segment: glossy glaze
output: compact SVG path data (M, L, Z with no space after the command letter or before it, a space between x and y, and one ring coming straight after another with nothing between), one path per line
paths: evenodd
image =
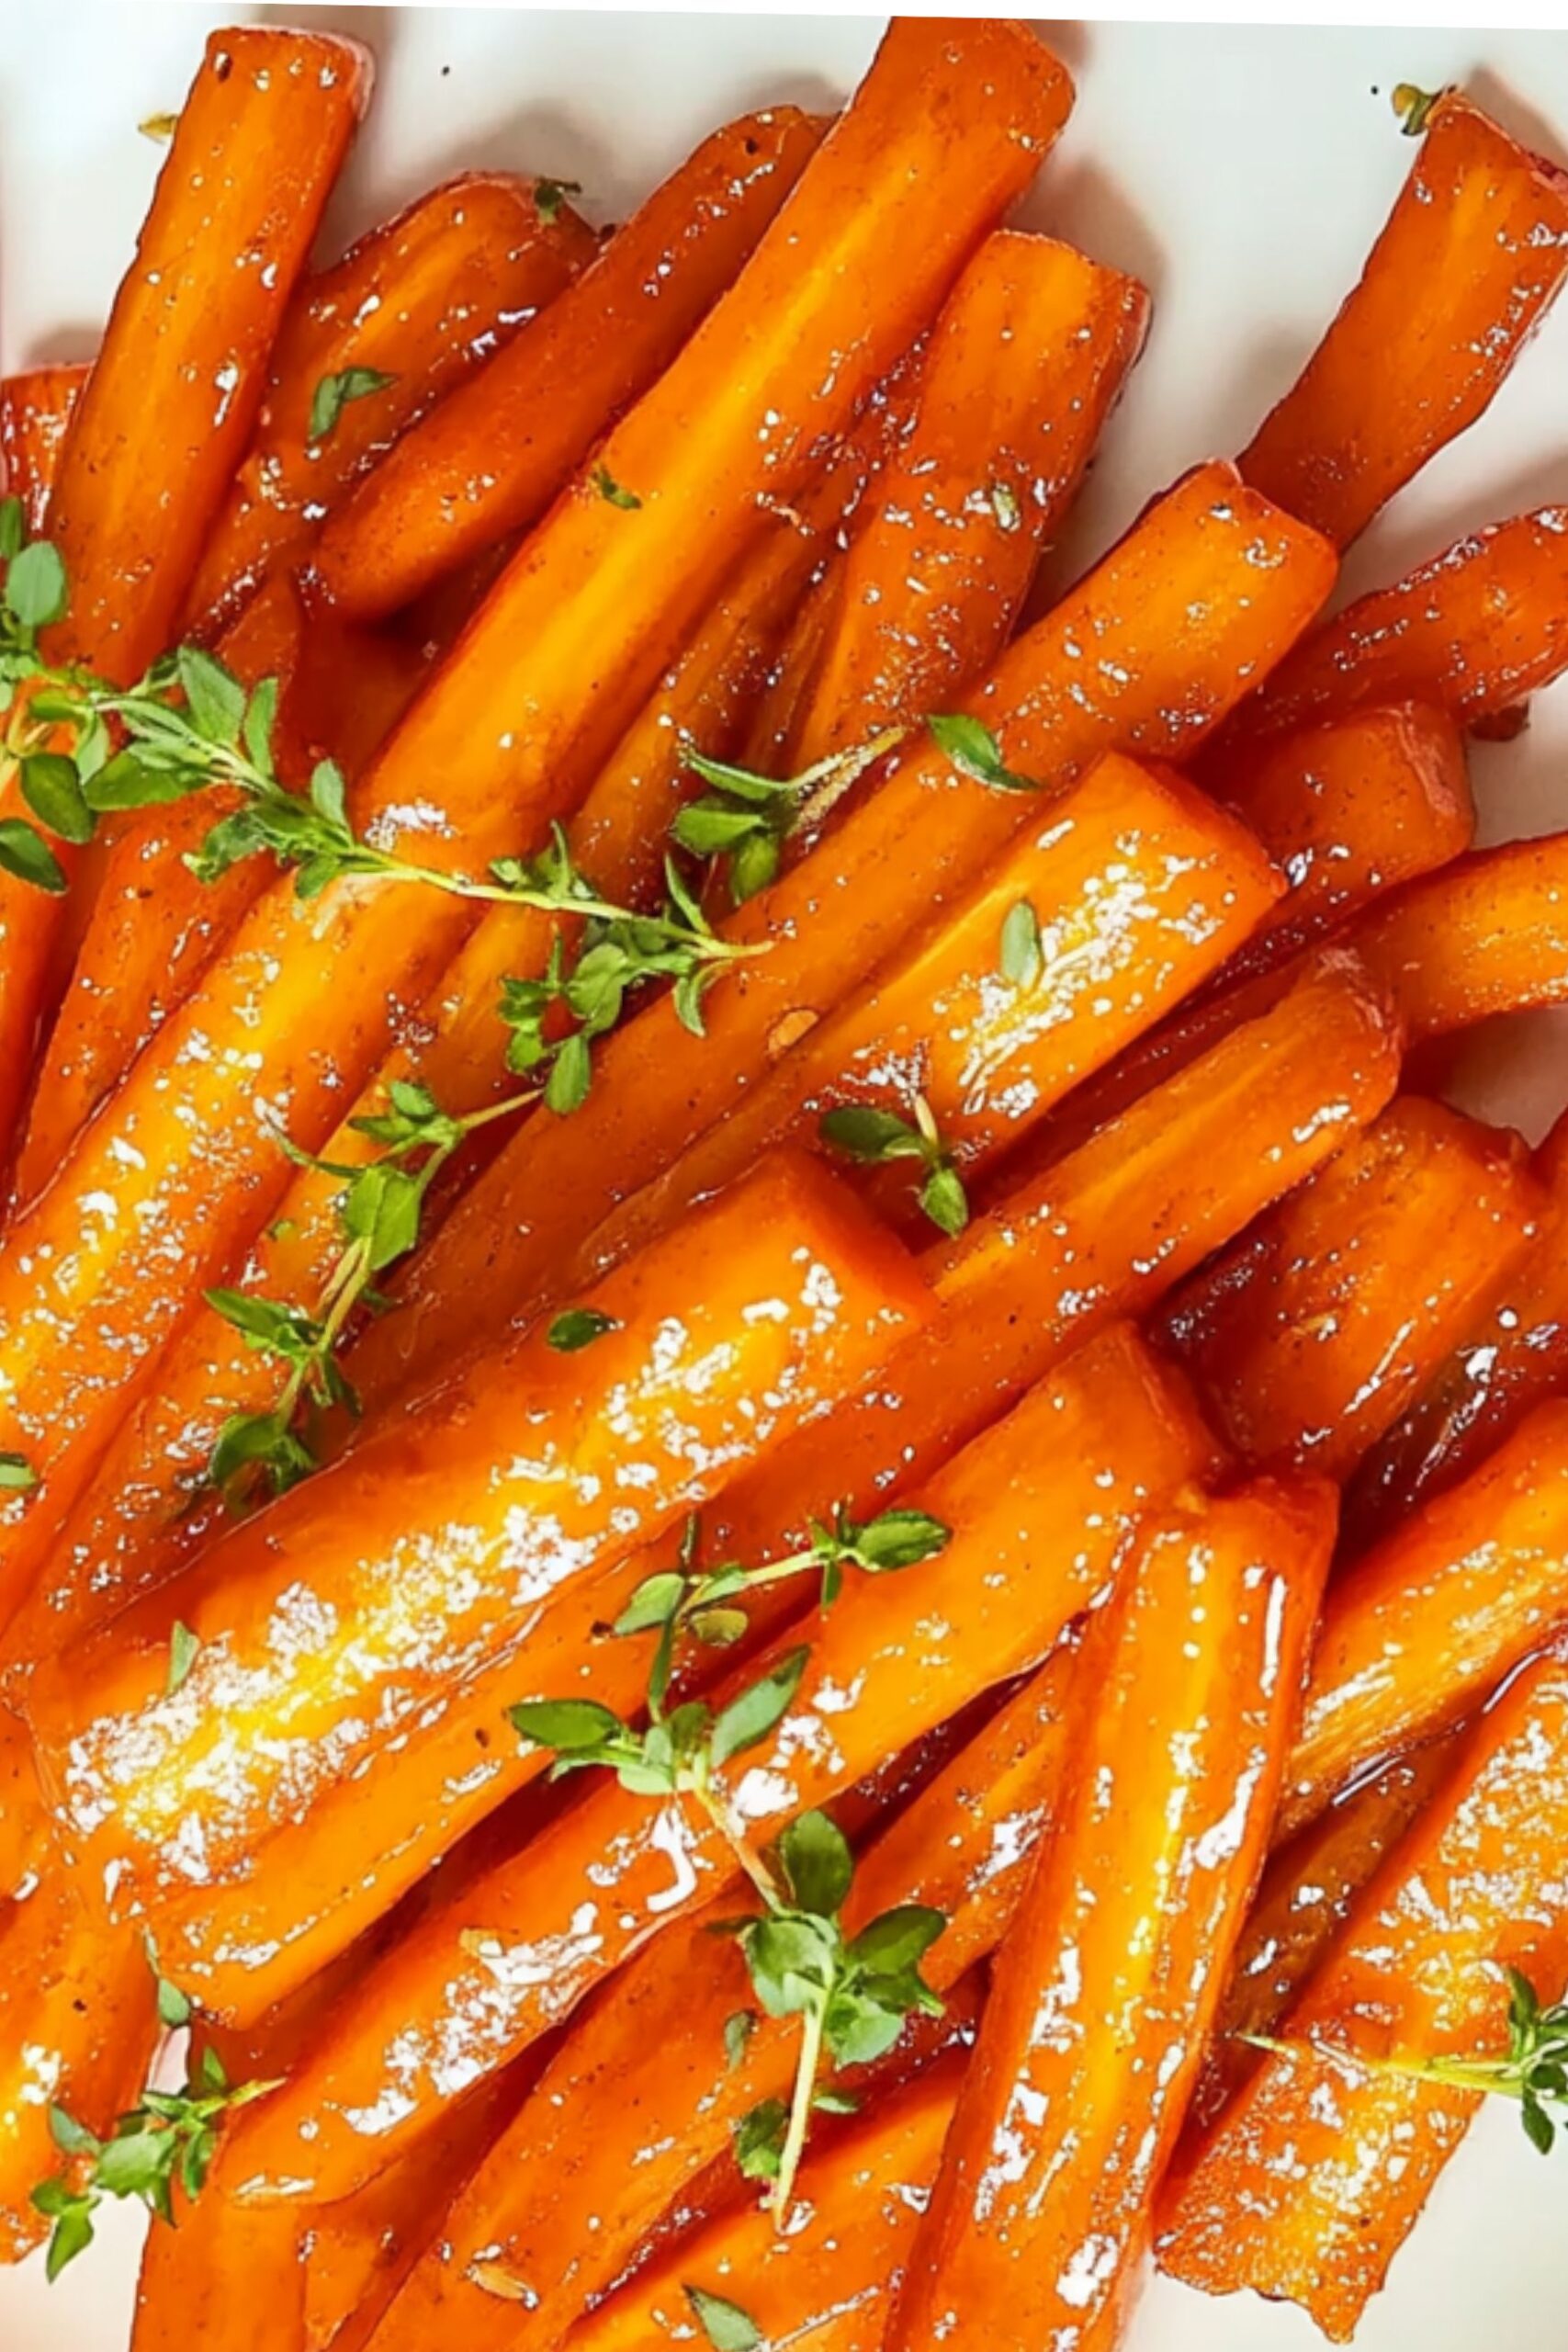
M1353 934L1358 950L1395 991L1413 1042L1447 1034L1494 1015L1562 1001L1568 990L1568 831L1483 850L1411 885L1362 919Z
M88 364L80 362L36 368L0 379L0 451L7 493L22 499L29 535L39 535L57 469L64 433L87 375Z

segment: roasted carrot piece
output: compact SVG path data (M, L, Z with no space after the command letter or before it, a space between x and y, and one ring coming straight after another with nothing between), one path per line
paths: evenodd
M66 2167L49 2125L49 2106L56 2103L102 2136L138 2097L158 2033L153 1984L141 1939L134 1929L108 1929L83 1900L75 1878L58 1864L43 1871L27 1897L0 1904L0 2260L17 2260L47 2234L48 2223L29 2200L34 2186Z
M1163 1019L1075 1091L1036 1136L1035 1148L1045 1158L1068 1151L1211 1046L1238 1021L1258 1016L1286 983L1275 978L1289 960L1404 882L1447 865L1470 844L1474 820L1461 741L1445 714L1418 705L1361 713L1258 747L1216 779L1218 797L1253 828L1292 886L1275 918L1241 948L1210 986Z
M325 592L348 614L373 619L403 605L441 575L536 521L602 435L664 371L741 271L790 193L823 134L823 122L791 107L740 118L712 134L609 240L561 307L531 322L408 437L323 533L315 565Z
M1229 1975L1189 2112L1189 2131L1211 2123L1258 2063L1257 2052L1240 2036L1273 2034L1294 1996L1325 1953L1359 1894L1452 1768L1453 1739L1440 1739L1389 1763L1272 1853L1231 1962Z
M1344 1498L1342 1540L1346 1549L1357 1553L1391 1530L1417 1504L1454 1485L1508 1435L1535 1404L1568 1385L1568 1120L1561 1119L1533 1157L1532 1169L1547 1193L1535 1240L1497 1299L1456 1342L1445 1364L1359 1467Z
M821 436L841 429L946 290L976 243L1027 180L1066 105L1066 76L1030 31L1003 21L898 20L855 101L803 174L793 201L731 292L604 447L602 466L644 502L635 513L606 500L585 474L517 556L361 786L355 819L388 851L471 872L502 851L525 847L581 794L738 558L764 532L763 492L785 501L808 478ZM399 1008L422 999L469 926L465 903L435 889L334 888L306 906L283 879L260 900L193 998L163 1029L38 1210L18 1221L0 1261L0 1440L32 1461L42 1483L6 1535L2 1589L6 1614L156 1356L197 1295L267 1219L288 1174L264 1105L288 1102L292 1139L314 1149L380 1056ZM897 274L885 268L889 238L911 257ZM177 1234L182 1281L171 1280L171 1235Z
M724 2022L745 1995L745 1976L715 1962L712 1909L680 1923L637 1958L573 2023L532 2096L441 2224L442 2250L426 2253L387 2316L380 2352L412 2352L458 2324L476 2352L547 2352L592 2296L608 2289L665 2212L728 2147L732 2128L761 2098L786 2094L795 2056L788 2029L761 2017L737 2066L726 2058ZM1050 1823L1054 1789L1063 1769L1075 1649L1069 1645L1055 1655L870 1849L857 1872L845 1925L852 1929L897 1903L923 1903L944 1911L949 1925L922 1964L928 1983L944 1994L993 1949L1017 1911L1032 1855ZM536 2300L522 2304L485 2293L482 2279L496 2275L523 2281ZM602 2129L587 2134L576 2127L584 2099L592 2099Z
M119 684L131 682L164 647L208 527L249 435L271 343L354 129L365 92L364 51L327 36L238 28L210 36L97 358L75 404L57 461L49 527L66 561L72 603L66 618L44 635L51 660L85 659ZM55 979L55 952L62 920L60 901L6 874L0 884L0 1137L7 1136ZM15 773L0 793L0 814L26 816ZM76 854L62 843L56 856L69 876Z
M509 1314L542 1295L558 1265L615 1201L649 1182L724 1114L799 1034L803 1013L821 1014L897 950L911 903L939 913L964 892L1031 813L1028 795L990 791L956 774L937 745L909 752L802 864L742 909L726 931L739 941L773 944L711 1000L705 1040L687 1036L668 1002L649 1006L608 1043L595 1092L570 1123L532 1120L475 1186L399 1288L412 1308L400 1331L371 1332L355 1354L367 1401L410 1377L410 1332L423 1361L441 1353L481 1297ZM1231 468L1202 468L1160 503L1079 588L1007 652L968 706L997 731L1009 767L1045 786L1064 786L1107 748L1162 758L1198 742L1258 670L1278 657L1325 592L1332 563L1325 546L1238 487ZM1094 681L1081 680L1083 643L1102 649ZM902 879L897 894L884 887L893 860ZM1201 616L1204 641L1179 614Z
M273 571L302 561L325 522L396 441L560 294L593 258L598 240L569 203L541 204L536 183L500 173L469 173L445 183L361 239L335 265L302 284L278 337L254 433L206 547L185 603L183 633L209 637L230 625L245 601ZM361 368L382 379L367 395L344 401L331 419L315 412L322 385Z
M802 1681L776 1731L718 1781L759 1845L799 1813L831 1800L988 1689L1037 1662L1115 1572L1146 1509L1213 1460L1213 1444L1184 1400L1161 1389L1146 1354L1126 1335L1034 1394L919 1492L919 1505L952 1532L947 1549L885 1586L860 1579L818 1628L790 1629L759 1668L743 1665L719 1688L717 1704L793 1649L797 1630L814 1634ZM456 2079L446 2061L410 2060L410 2050L462 2049L463 2081L477 2080L526 2047L665 1922L735 1877L735 1860L704 1815L679 1795L657 1804L607 1781L535 1839L431 1911L363 1986L354 2012L335 2018L246 2142L246 2193L341 2196L437 2123ZM519 1696L558 1696L525 1650L513 1687ZM919 1676L908 1672L913 1645L922 1659Z
M1216 968L1268 914L1283 884L1250 833L1179 776L1111 753L1046 813L1018 831L964 898L916 931L907 949L842 1003L664 1175L606 1218L578 1256L571 1282L615 1262L782 1140L807 1142L833 1156L818 1123L851 1107L910 1117L917 1098L925 1104L961 1178L973 1174L1056 1102L1077 1080ZM917 1205L922 1177L906 1162L870 1171L869 1196L916 1238L931 1231ZM1031 923L1020 961L1010 960L1005 927L1021 907Z
M1285 1833L1311 1819L1371 1763L1457 1724L1568 1614L1568 1404L1540 1405L1504 1445L1464 1482L1430 1501L1335 1584L1328 1600L1280 1811Z
M6 492L22 500L29 537L42 532L65 433L90 368L85 363L41 367L0 379L0 458Z
M1481 851L1411 885L1361 920L1353 933L1358 950L1395 991L1413 1042L1444 1035L1500 1012L1562 1001L1568 991L1568 831Z
M1196 1381L1208 1410L1239 1460L1256 1466L1308 1465L1341 1481L1416 1394L1532 1244L1544 1198L1529 1171L1524 1143L1512 1131L1489 1128L1430 1100L1403 1096L1302 1187L1172 1297L1161 1314L1161 1337Z
M921 2352L933 2344L993 2347L999 2340L1109 2346L1119 2338L1149 2236L1154 2194L1178 2133L1223 1985L1224 1966L1262 1862L1312 1625L1333 1542L1336 1499L1325 1484L1262 1481L1226 1498L1175 1510L1156 1520L1126 1581L1087 1636L1077 1685L1081 1700L1052 1838L998 1960L978 2041L885 2339L888 2352Z
M1390 588L1368 593L1317 628L1280 665L1213 754L1215 775L1223 778L1231 759L1259 736L1288 731L1371 707L1412 701L1442 706L1462 728L1485 734L1511 725L1530 695L1551 683L1568 661L1568 507L1548 506L1463 537Z
M979 250L935 324L921 372L917 413L907 437L858 514L850 547L818 591L825 608L801 616L815 649L807 674L791 678L798 700L775 773L792 775L889 726L943 707L1000 653L1028 593L1041 548L1059 526L1147 330L1148 295L1139 284L1050 239L1002 231Z
M687 2285L742 2310L765 2341L805 2342L816 2352L880 2352L893 2290L935 2173L968 2054L957 2051L890 2096L877 2098L854 2125L806 2162L798 2223L782 2233L754 2199L721 2214L649 2263L573 2328L565 2340L568 2352L646 2352L649 2346L690 2340L693 2313Z
M53 1856L49 1820L39 1788L30 1737L22 1718L8 1707L0 1707L0 1903L15 1895L39 1874Z
M1246 480L1342 547L1353 540L1379 510L1427 460L1483 413L1560 289L1568 262L1568 175L1519 144L1459 91L1449 91L1432 107L1420 151L1363 273L1297 383L1271 413L1238 461Z
M84 1861L103 1836L139 1860L118 1876L192 1882L185 1856L199 1850L198 1884L241 1865L267 1828L308 1803L313 1752L322 1779L338 1780L427 1697L479 1668L546 1607L554 1589L594 1574L711 1497L740 1466L858 1383L929 1311L928 1294L907 1256L820 1168L782 1155L595 1294L589 1305L612 1322L582 1357L558 1352L541 1329L495 1361L476 1357L419 1418L231 1532L170 1594L156 1594L34 1679L28 1709L57 1774L57 1795L85 1828ZM203 1645L175 1690L168 1691L170 1642L179 1623ZM303 1610L319 1632L301 1645L284 1630ZM90 1783L108 1793L111 1822L86 1793Z
M243 2206L225 2197L220 2168L193 2208L180 2212L177 2227L154 2222L143 2245L131 2340L131 2352L176 2352L195 2341L208 2352L249 2352L261 2341L270 2352L305 2352L304 2310L305 2258L299 2243L302 2217L295 2211Z
M1480 2095L1374 2069L1385 2058L1489 2055L1506 2046L1506 1965L1520 1968L1551 2001L1568 1977L1568 1926L1561 1860L1568 1827L1568 1666L1551 1654L1520 1678L1471 1734L1444 1786L1374 1879L1282 2028L1292 2050L1271 2054L1172 2174L1159 2216L1159 2262L1169 2273L1213 2294L1247 2288L1301 2303L1332 2342L1347 2342L1480 2103Z

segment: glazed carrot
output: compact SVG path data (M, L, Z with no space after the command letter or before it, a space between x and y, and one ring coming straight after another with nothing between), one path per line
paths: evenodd
M1342 547L1355 538L1382 506L1436 453L1483 414L1559 291L1568 262L1568 175L1520 145L1460 92L1450 91L1432 108L1420 151L1363 273L1297 383L1271 413L1238 461L1246 480Z
M1318 628L1286 659L1213 755L1216 775L1223 775L1231 757L1259 735L1287 731L1370 707L1413 701L1440 705L1464 728L1482 733L1510 726L1530 695L1552 682L1568 661L1568 509L1550 505L1462 538L1389 588L1364 594Z
M1275 978L1289 959L1405 881L1445 865L1470 844L1474 818L1460 740L1446 715L1419 705L1361 713L1293 734L1276 746L1258 746L1216 780L1220 798L1256 831L1292 886L1275 918L1242 947L1210 986L1170 1013L1074 1091L1035 1139L1045 1158L1067 1152L1210 1046L1235 1023L1264 1012L1285 983Z
M195 2342L206 2352L245 2352L264 2341L269 2352L305 2352L304 2315L305 2262L299 2243L301 2218L297 2212L242 2206L224 2196L220 2169L193 2207L180 2211L176 2227L156 2223L150 2229L141 2256L130 2352L176 2352Z
M808 673L790 678L797 704L773 774L794 775L891 725L944 707L999 654L1027 594L1041 548L1059 526L1147 329L1148 296L1141 285L1051 240L1003 231L979 250L934 327L921 373L917 414L905 442L867 495L848 549L818 591L825 610L802 616L814 647Z
M967 894L914 933L908 947L823 1021L664 1175L604 1220L572 1263L572 1287L637 1248L782 1140L805 1142L835 1158L818 1129L822 1117L855 1106L911 1118L914 1099L923 1100L961 1176L971 1176L1050 1108L1076 1081L1215 969L1266 916L1284 886L1249 832L1176 775L1109 754L1064 798L1019 830ZM908 1161L866 1171L877 1208L917 1239L932 1232L916 1204L921 1179ZM1021 906L1033 920L1026 962L1009 970L1003 928Z
M52 1855L48 1817L39 1785L30 1737L20 1716L6 1706L0 1709L0 1902L15 1895L39 1875Z
M593 258L597 240L569 203L541 204L536 183L500 173L469 173L445 183L361 239L332 267L304 281L288 314L273 356L255 431L209 537L185 603L181 634L209 637L227 626L271 571L303 560L326 521L396 441L553 301ZM321 387L355 368L384 379L364 396L345 401L329 424L313 413Z
M1500 1012L1562 1001L1568 988L1568 833L1557 833L1481 851L1409 886L1356 925L1356 948L1395 991L1413 1041L1443 1035Z
M833 1494L863 1513L932 1473L1084 1338L1117 1315L1139 1311L1320 1162L1386 1101L1398 1077L1398 1038L1352 968L1332 960L1264 1020L1239 1033L1072 1161L1013 1193L933 1261L953 1308L836 1417L829 1464ZM492 1737L499 1713L519 1692L508 1663L471 1682L418 1741L376 1760L381 1803L367 1805L355 1782L329 1792L315 1819L276 1833L260 1886L228 1889L160 1921L166 1965L211 1973L214 1951L231 1949L237 1962L224 1973L223 2005L233 2006L321 1964L450 1844L454 1831L490 1811L535 1765L506 1761ZM763 1561L804 1539L805 1521L824 1501L822 1440L817 1431L784 1447L775 1464L741 1480L705 1522L712 1555ZM608 1668L603 1647L563 1651L558 1689L586 1672L594 1689ZM669 1560L656 1553L616 1572L617 1594ZM397 1841L387 1833L391 1819L420 1826ZM591 1602L595 1614L619 1604L603 1590Z
M705 1040L686 1036L667 1002L649 1007L606 1045L601 1084L571 1123L531 1121L479 1182L398 1288L412 1313L372 1332L355 1353L367 1399L384 1395L445 1350L480 1298L509 1314L547 1292L554 1271L614 1203L651 1180L756 1082L809 1012L819 1015L894 952L915 909L934 918L965 889L1030 815L1030 796L989 790L964 777L936 747L914 748L801 865L745 907L726 929L736 940L773 944L711 1000ZM1201 740L1256 672L1277 657L1325 592L1331 567L1325 547L1237 486L1230 468L1204 467L1172 492L1066 601L1007 651L968 706L996 730L1008 765L1046 787L1065 785L1107 748L1167 757ZM1093 640L1102 650L1093 684L1081 680L1081 645ZM1185 618L1201 615L1203 641Z
M1012 2342L1110 2347L1120 2336L1150 2232L1153 2195L1173 2148L1223 1984L1224 1966L1261 1865L1300 1681L1334 1535L1335 1500L1327 1486L1262 1481L1223 1500L1196 1503L1156 1519L1133 1571L1086 1639L1077 1688L1082 1695L1054 1831L997 1964L977 2043L885 2339L888 2352Z
M1270 2055L1171 2177L1160 2217L1158 2259L1171 2274L1213 2294L1246 2288L1302 2303L1331 2341L1346 2342L1472 2119L1482 2097L1361 2066L1359 2058L1485 2055L1507 2046L1505 1964L1523 1969L1547 2001L1556 1999L1568 1974L1568 1914L1561 1862L1568 1825L1568 1667L1551 1654L1519 1679L1471 1735L1443 1788L1376 1876L1282 2028L1298 2051Z
M1395 1419L1529 1249L1543 1201L1517 1134L1486 1127L1435 1102L1405 1095L1171 1299L1161 1314L1161 1337L1196 1381L1207 1409L1238 1459L1253 1466L1308 1465L1341 1481Z
M805 2343L815 2352L880 2352L893 2287L908 2253L921 2207L931 2188L968 2054L957 2051L892 2096L877 2098L853 2126L808 2158L802 2171L799 2224L782 2233L754 2198L718 2216L651 2261L568 2334L565 2352L645 2352L649 2346L690 2340L693 2316L687 2283L744 2310L765 2341Z
M589 2298L613 2284L661 2217L728 2148L733 2125L763 2098L787 2095L795 2052L787 2025L761 2017L736 2066L726 2057L724 2021L746 1995L743 1973L714 1963L714 1908L678 1924L630 1962L600 2000L580 2013L530 2098L442 2223L443 2254L426 2254L388 2314L378 2352L412 2352L457 2325L473 2352L543 2352L555 2346ZM1070 1645L1056 1654L869 1849L857 1872L845 1924L852 1930L894 1905L920 1902L944 1911L949 1924L922 1962L927 1982L943 1995L995 1947L1015 1913L1064 1762L1074 1650ZM520 2278L537 2299L529 2306L485 2293L482 2278ZM593 2099L602 2129L586 2134L577 2127L584 2098Z
M41 535L66 428L89 371L86 362L42 367L0 379L0 458L6 492L22 499L29 537Z
M1081 1368L1066 1367L918 1492L918 1505L951 1532L946 1550L884 1584L860 1578L817 1628L790 1629L759 1668L744 1664L719 1687L718 1705L808 1635L811 1657L777 1729L716 1781L759 1847L796 1815L832 1799L988 1689L1037 1662L1115 1573L1146 1510L1213 1460L1212 1443L1183 1398L1162 1390L1146 1354L1125 1334ZM494 2071L560 2018L652 1933L735 1877L735 1858L704 1814L678 1795L656 1803L607 1781L523 1849L436 1906L367 1980L244 2140L246 2193L333 2199L347 2193L436 2125L457 2087ZM558 1696L525 1649L513 1685L517 1697Z
M73 1876L57 1865L44 1871L27 1898L0 1904L0 2260L16 2260L47 2234L49 2224L29 2202L32 2188L65 2165L49 2128L48 2106L57 2103L102 2135L117 2116L136 2102L158 2034L153 1984L141 1937L132 1929L110 1929L84 1905Z
M1568 1405L1551 1402L1539 1406L1498 1451L1461 1484L1431 1500L1337 1583L1328 1599L1281 1810L1281 1830L1289 1832L1313 1817L1368 1766L1460 1721L1568 1614Z
M39 1672L27 1702L61 1802L81 1826L85 1864L106 1838L130 1863L115 1874L117 1905L134 1878L202 1883L243 1866L266 1829L307 1804L312 1781L340 1779L434 1694L479 1668L545 1609L554 1592L620 1558L715 1494L741 1466L858 1383L929 1312L925 1288L904 1252L819 1168L781 1156L602 1288L586 1304L613 1323L582 1356L558 1352L541 1329L495 1359L475 1357L422 1414L231 1532L185 1578ZM168 1692L170 1643L180 1623L203 1645L185 1679Z
M606 429L656 381L741 271L790 193L823 134L821 119L785 107L740 118L711 135L608 241L562 306L531 323L415 430L322 534L315 567L325 591L347 614L373 619L403 605L442 574L536 521Z
M1066 106L1066 78L1031 32L1003 22L899 19L855 101L814 159L737 286L603 447L602 466L644 502L635 512L605 499L587 474L534 533L361 786L355 816L387 853L472 871L501 852L526 847L583 789L737 559L764 533L763 492L786 501L809 477L821 436L838 432L943 294L976 242L1025 182ZM314 1149L380 1056L400 1007L423 998L468 927L465 903L434 888L335 887L307 906L284 878L259 901L198 991L163 1029L37 1211L18 1221L0 1261L0 1441L31 1460L42 1482L5 1528L5 1614L183 1314L268 1217L288 1175L265 1105L287 1102L293 1140ZM885 268L889 238L912 257L897 274ZM174 1235L183 1280L171 1280Z
M1458 1483L1514 1430L1533 1405L1568 1385L1568 1121L1561 1119L1533 1157L1533 1170L1547 1191L1536 1239L1498 1297L1456 1342L1445 1364L1361 1464L1344 1498L1342 1538L1347 1550L1359 1551L1388 1532L1417 1504Z
M1297 1992L1324 1956L1359 1894L1452 1768L1454 1740L1450 1736L1393 1760L1276 1849L1269 1861L1231 1962L1230 1973L1189 2111L1189 2130L1211 2123L1258 2063L1258 2052L1239 2036L1274 2033Z

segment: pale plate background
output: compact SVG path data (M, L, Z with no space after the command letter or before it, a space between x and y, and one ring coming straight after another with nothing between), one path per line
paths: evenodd
M1561 155L1568 137L1568 35L1066 25L1055 36L1079 83L1079 107L1024 217L1146 278L1156 299L1155 332L1054 569L1069 579L1182 467L1236 448L1295 371L1356 273L1411 158L1387 107L1393 83L1462 81ZM330 226L339 243L444 174L469 165L516 166L582 181L596 218L618 218L718 119L772 98L836 104L864 65L878 29L874 17L576 14L434 9L84 6L82 0L0 0L0 358L5 366L90 354L161 158L136 123L179 102L208 27L238 17L332 22L368 41L380 60L378 97ZM1501 2108L1483 2120L1357 2341L1365 2352L1562 2352L1568 2342L1568 2153L1543 2164ZM1438 461L1353 553L1349 587L1386 581L1462 530L1568 492L1568 300L1479 428ZM123 2211L111 2215L97 2247L50 2291L36 2263L0 2277L0 2346L6 2352L124 2352L138 2231ZM1526 738L1474 755L1485 839L1568 824L1568 687L1542 699ZM1468 1041L1457 1078L1464 1100L1538 1131L1568 1092L1561 1069L1568 1016L1543 1016ZM1211 2304L1158 2282L1133 2330L1132 2352L1299 2352L1321 2341L1299 2315L1247 2301Z

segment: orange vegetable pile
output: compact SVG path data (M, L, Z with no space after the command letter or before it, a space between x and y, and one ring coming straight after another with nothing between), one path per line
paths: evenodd
M211 35L96 359L0 384L0 660L7 683L0 838L0 2256L85 2259L106 2197L151 2207L134 2344L299 2352L630 2352L664 2340L834 2352L1112 2346L1151 2261L1202 2290L1292 2298L1346 2340L1487 2090L1510 2092L1543 2147L1568 2097L1568 1122L1538 1149L1438 1100L1431 1040L1568 994L1568 833L1477 851L1465 753L1568 667L1568 509L1508 517L1325 617L1343 548L1492 399L1568 273L1568 181L1461 95L1400 93L1416 160L1357 288L1244 452L1195 466L1049 607L1033 587L1143 345L1146 290L1011 216L1069 119L1068 73L1021 23L905 19L837 117L767 107L718 129L615 231L596 232L556 181L480 173L446 181L316 271L307 257L370 91L355 43L267 27ZM185 2087L149 2068L189 2028Z

